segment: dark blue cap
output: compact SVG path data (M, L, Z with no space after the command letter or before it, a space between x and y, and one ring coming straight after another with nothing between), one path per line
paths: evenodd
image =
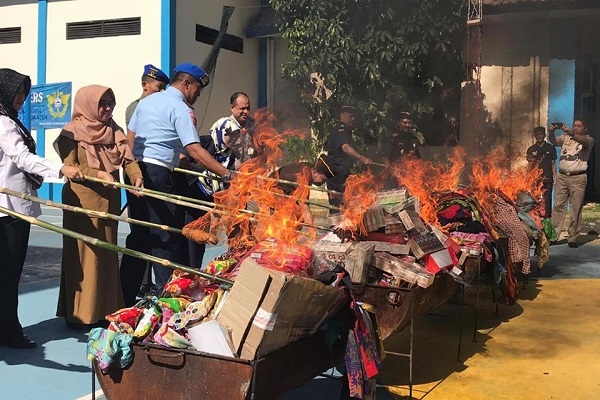
M201 85L203 88L209 84L209 78L206 72L200 67L194 64L190 63L183 63L176 66L174 70L174 75L181 72L186 73L194 77Z
M151 64L149 64L144 66L144 70L143 75L157 80L163 82L167 84L169 83L169 79L168 77L163 71L156 67Z

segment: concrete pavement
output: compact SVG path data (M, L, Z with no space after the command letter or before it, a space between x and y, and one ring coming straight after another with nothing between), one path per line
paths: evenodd
M419 321L415 329L414 397L421 399L587 399L600 398L600 365L597 361L600 357L600 324L596 323L600 301L600 284L599 241L594 237L582 237L585 244L577 249L568 248L565 244L551 247L551 260L541 271L541 277L531 281L527 289L520 291L518 304L510 307L500 306L498 316L490 302L489 288L482 289L477 342L472 342L473 307L466 307L464 336L461 361L456 361L460 307L451 303ZM16 350L0 347L0 399L70 399L91 398L92 376L89 363L85 358L86 335L66 329L62 321L55 317L60 272L61 236L33 226L30 245L21 287L20 316L26 332L39 343L35 350ZM388 355L381 376L377 399L406 398L407 364L405 360ZM285 396L283 400L318 399L337 399L341 383L328 379L316 379ZM408 336L406 331L387 340L386 350L402 352L407 350ZM60 212L44 209L43 219L54 224L61 224ZM122 245L128 229L126 224L120 224L119 241ZM222 248L212 248L207 259L220 253ZM471 302L474 292L469 291Z

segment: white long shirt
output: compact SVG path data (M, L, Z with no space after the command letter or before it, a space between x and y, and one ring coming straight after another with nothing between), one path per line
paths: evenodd
M23 171L45 177L59 178L62 165L58 162L46 159L30 153L21 136L17 124L8 117L0 115L0 187L27 194L37 196L37 192L26 178ZM0 194L0 206L29 216L38 217L41 213L40 204L5 194ZM0 213L0 218L6 214Z

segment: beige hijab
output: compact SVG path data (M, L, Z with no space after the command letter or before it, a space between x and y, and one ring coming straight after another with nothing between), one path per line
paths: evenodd
M72 120L63 128L61 135L78 141L86 153L89 167L106 171L110 173L120 168L125 160L133 161L133 155L127 143L127 139L121 127L111 118L106 122L100 122L99 117L99 102L103 95L108 92L114 103L115 97L112 89L99 85L92 85L80 88L75 96Z

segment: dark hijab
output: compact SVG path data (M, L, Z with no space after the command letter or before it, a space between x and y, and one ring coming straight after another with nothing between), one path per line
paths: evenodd
M34 140L30 133L18 118L18 112L14 109L13 104L14 100L21 85L23 85L26 96L28 96L31 86L31 80L29 76L21 74L11 69L1 68L0 71L0 115L6 116L15 122L19 129L22 138L27 148L32 154L36 154L36 145ZM31 174L23 171L28 180L33 186L34 189L38 189L43 182L43 178L37 175Z

